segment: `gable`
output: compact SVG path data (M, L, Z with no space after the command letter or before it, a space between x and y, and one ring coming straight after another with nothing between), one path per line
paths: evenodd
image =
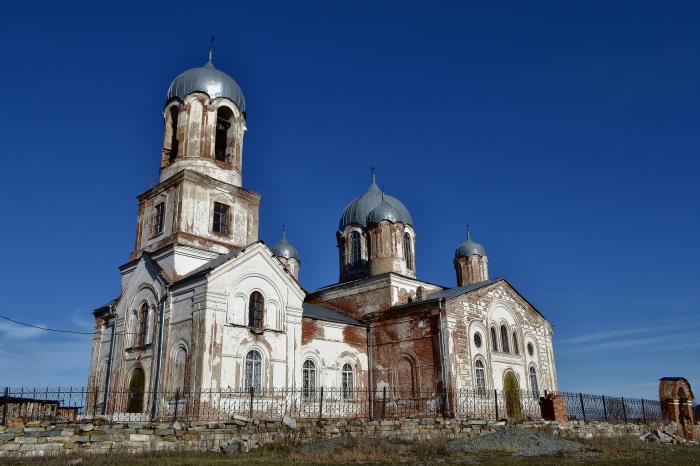
M533 313L541 318L551 326L551 322L534 306L514 287L504 278L497 278L464 287L460 287L446 290L450 294L444 298L450 300L459 300L461 297L473 295L480 293L487 293L494 290L499 290L506 294L515 301L527 311ZM435 295L430 297L434 299Z

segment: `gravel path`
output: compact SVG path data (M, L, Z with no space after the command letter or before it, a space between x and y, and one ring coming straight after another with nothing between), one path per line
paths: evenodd
M584 449L583 445L575 442L548 435L538 431L527 429L508 428L497 432L482 435L478 437L450 440L447 447L450 452L509 452L516 456L532 456L555 455L566 452L579 451Z

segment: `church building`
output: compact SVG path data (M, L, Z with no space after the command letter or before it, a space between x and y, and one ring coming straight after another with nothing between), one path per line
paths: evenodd
M455 287L444 287L418 278L419 257L414 253L419 229L404 203L382 191L373 178L367 192L351 201L341 213L336 235L339 252L339 278L336 284L307 291L299 281L300 253L287 239L283 230L281 239L271 247L258 238L260 194L245 189L243 181L243 142L246 129L246 103L240 87L230 76L213 66L211 57L206 65L184 71L171 82L163 111L164 130L159 183L140 195L134 249L121 270L120 296L94 311L95 327L88 384L90 390L133 393L126 406L113 408L133 413L149 409L143 394L210 389L257 390L291 388L309 391L332 386L346 393L370 389L394 389L448 393L463 389L478 394L509 388L538 392L558 390L552 343L552 326L545 317L504 278L490 278L487 250L468 235L454 250Z

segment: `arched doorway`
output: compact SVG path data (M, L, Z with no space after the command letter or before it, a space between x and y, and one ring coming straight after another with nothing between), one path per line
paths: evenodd
M144 409L145 375L143 369L137 368L132 371L128 389L128 394L127 413L142 413Z
M518 418L522 417L522 410L519 385L516 375L511 371L509 371L504 374L504 389L503 393L506 407L506 413L508 418Z

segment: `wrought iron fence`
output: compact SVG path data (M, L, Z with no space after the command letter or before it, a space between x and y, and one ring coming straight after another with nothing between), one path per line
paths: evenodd
M284 417L320 419L327 418L354 418L369 419L430 417L439 415L469 419L541 419L540 394L526 391L476 390L459 389L447 391L383 388L374 390L325 387L314 390L295 388L242 390L226 389L178 390L158 393L119 391L110 391L107 395L101 390L89 390L84 387L62 387L18 388L6 387L0 399L3 426L12 418L21 417L26 420L77 421L101 417L118 422L173 421L236 421L236 417L263 419L279 419ZM574 419L601 420L612 422L652 422L662 420L661 405L658 401L564 392L559 394L565 398L569 416Z
M658 422L663 419L661 402L657 400L649 400L637 398L621 397L614 397L603 395L596 395L568 392L563 392L559 394L564 397L566 401L567 411L570 418L588 421L593 420L612 422L639 422L643 423Z

